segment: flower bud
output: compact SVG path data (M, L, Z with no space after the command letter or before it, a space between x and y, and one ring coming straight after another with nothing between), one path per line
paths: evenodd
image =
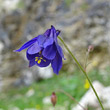
M94 50L94 46L93 45L89 45L88 48L88 52L92 52Z
M55 92L53 92L51 96L51 101L53 105L54 106L55 106L57 101L57 97Z

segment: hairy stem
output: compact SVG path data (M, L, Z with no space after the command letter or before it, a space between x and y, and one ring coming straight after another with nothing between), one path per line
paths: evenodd
M70 50L61 37L58 36L59 39L63 44L69 53L75 61L78 66L81 70L87 79L90 84L91 87L97 98L102 109L103 110L104 110L104 108L99 97L97 93L90 80L86 72L83 68L75 57Z
M89 52L87 52L86 55L85 64L85 68L84 66L86 72L87 65L89 54Z
M59 89L56 91L60 92L64 93L64 94L74 101L76 103L84 110L89 110L85 108L75 99L75 98L68 93L63 90Z

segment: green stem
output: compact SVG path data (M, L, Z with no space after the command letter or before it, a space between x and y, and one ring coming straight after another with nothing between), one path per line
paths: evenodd
M76 62L78 66L84 74L89 82L91 86L91 87L93 90L97 98L102 109L103 110L104 110L104 108L100 100L100 98L99 98L97 93L90 80L88 76L78 61L69 49L63 40L63 39L58 36L58 37L65 47L69 53L75 61Z
M87 52L86 55L85 66L85 70L86 72L87 65L89 54L89 52Z
M75 102L84 110L89 110L85 108L75 99L75 98L68 93L63 90L59 89L55 91L62 92L63 93Z

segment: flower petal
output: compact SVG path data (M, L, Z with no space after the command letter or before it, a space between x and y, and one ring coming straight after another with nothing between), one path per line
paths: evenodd
M30 54L35 54L41 51L42 48L39 46L37 40L32 46L28 48L27 53Z
M48 46L53 44L54 40L54 31L55 30L51 29L49 37L48 35L47 38L44 44L44 48L46 48Z
M42 54L44 57L50 60L53 60L55 58L57 49L56 48L55 44L54 44L52 45L51 45L47 47L44 49L43 48Z
M19 52L27 48L37 41L37 37L36 37L31 40L25 43L22 47L17 50L14 50L14 52Z
M54 26L52 25L51 24L51 29L56 30Z
M36 59L34 58L39 55L37 54L39 53L36 54L30 54L27 52L26 51L26 56L28 60ZM28 50L27 49L27 51L28 51Z
M50 35L51 29L47 29L45 33L44 34L44 35L49 36Z
M29 67L31 67L35 65L36 63L35 62L35 58L29 61Z
M37 60L36 62L36 65L40 67L47 67L50 63L51 61L43 57L43 60L42 58L40 63L39 64Z
M54 73L56 73L58 75L60 70L62 67L62 58L59 54L58 51L54 59L52 60L51 65L53 69Z
M60 34L60 30L56 30L56 35L58 36Z
M40 47L43 47L43 45L46 40L47 36L45 35L39 35L38 38L38 40L37 40Z
M61 57L65 60L62 49L57 43L55 43L57 48L57 50Z

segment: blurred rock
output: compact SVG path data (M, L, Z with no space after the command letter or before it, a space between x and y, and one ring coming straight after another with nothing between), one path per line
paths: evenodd
M35 92L34 89L30 89L26 94L26 97L30 97L34 95Z
M0 41L0 54L1 54L4 48L4 44Z
M15 87L19 87L24 85L27 86L31 85L33 82L34 81L32 72L28 71L23 71L22 75L20 76L22 77L20 77L13 83Z
M20 110L20 108L16 107L10 107L9 110Z
M3 84L3 80L1 76L0 77L0 91L2 91Z
M16 7L18 3L20 0L4 0L4 1L0 1L1 2L2 2L1 5L2 3L1 8L2 9L4 9L8 12L12 10L16 9Z
M36 110L36 108L26 108L23 110Z
M53 72L51 68L51 66L47 66L49 67L41 68L38 67L38 74L39 78L46 79L53 77Z
M51 104L51 97L47 96L48 97L43 98L43 104Z
M11 43L10 38L9 40L8 32L4 31L3 27L0 25L0 39L4 44L6 47L9 47ZM0 48L2 47L1 45Z
M51 25L55 25L57 29L61 30L61 35L68 46L75 55L78 60L83 65L85 61L84 62L87 47L92 44L94 46L94 50L90 57L89 61L93 61L93 64L95 67L100 68L104 68L108 65L110 64L109 60L110 56L110 42L109 44L110 38L110 1L108 0L86 0L82 1L80 0L72 2L68 2L60 0L53 1L49 0L24 0L24 6L26 6L22 9L16 8L15 10L4 13L3 11L0 21L0 74L4 77L14 77L18 80L14 81L16 86L23 85L30 85L32 82L37 81L40 79L48 78L52 77L53 71L49 68L44 68L46 69L40 68L40 69L35 66L31 68L28 68L28 62L25 57L25 51L20 53L15 53L12 51L18 48L25 42L40 34L44 33L46 29L50 28ZM63 69L67 71L72 72L74 68L72 66L68 65L68 61L70 65L73 62L69 56L68 53L65 53L66 61L64 61L65 65ZM91 67L87 69L90 70L94 68L94 66L91 66ZM24 72L25 70L26 74L24 76ZM97 58L97 60L94 64L94 62Z
M95 82L94 80L93 85L99 97L103 103L104 108L106 108L108 110L110 109L110 87L104 87L100 82L96 81ZM97 99L92 89L90 88L81 99L79 102L80 104L86 108L86 107L90 106L96 108L98 108L94 110L101 110L99 103L97 100ZM79 105L75 105L77 106L72 109L73 110L83 110Z

